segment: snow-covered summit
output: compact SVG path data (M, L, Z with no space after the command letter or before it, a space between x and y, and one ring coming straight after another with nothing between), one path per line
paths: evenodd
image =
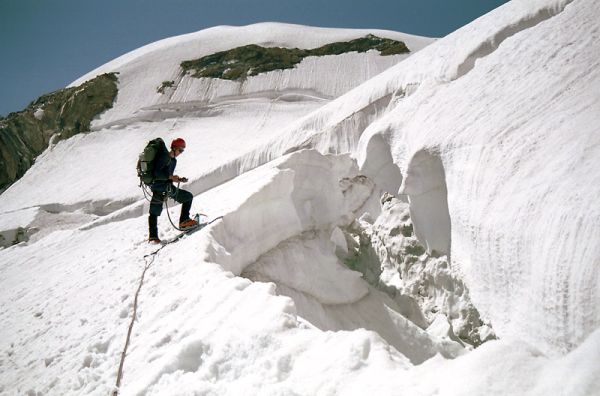
M129 326L133 326L120 389L121 394L304 394L543 395L547 394L594 395L600 387L600 261L599 152L600 93L600 6L592 0L514 0L430 45L347 92L326 83L328 75L336 63L335 56L276 76L255 76L256 88L237 85L235 96L219 97L230 82L204 82L220 87L213 92L180 82L167 100L155 90L168 73L174 72L197 36L226 37L230 30L249 29L248 41L269 44L262 34L281 28L282 45L297 39L309 46L356 36L337 30L324 30L276 24L262 24L239 28L221 27L156 43L133 52L92 73L120 71L120 95L114 108L96 121L97 131L58 143L44 153L25 176L0 196L0 230L6 239L30 239L0 251L0 352L0 392L59 394L108 394L114 385ZM147 139L183 137L189 143L176 172L191 179L184 187L195 193L193 211L224 218L156 252L146 245L147 208L132 174L136 158ZM177 236L163 214L159 233L165 241ZM342 54L342 63L375 63L369 52L363 60ZM293 31L307 31L306 39L294 38ZM312 74L310 96L303 86Z
M158 117L173 116L173 112L200 111L200 106L223 98L246 97L253 95L264 96L286 97L296 100L305 96L331 99L345 92L410 55L382 56L376 51L366 54L351 53L335 56L311 57L305 60L296 68L290 70L274 71L238 82L204 78L198 79L182 73L180 63L215 53L251 44L272 47L311 49L327 44L360 38L370 34L404 42L412 53L431 43L433 39L389 31L373 29L345 29L321 28L270 22L238 27L230 26L220 26L155 42L117 58L75 81L70 85L77 85L100 74L111 72L119 72L119 95L113 109L102 115L96 123L97 126L118 122L125 122L132 118L148 120ZM156 92L163 82L173 82L165 93Z

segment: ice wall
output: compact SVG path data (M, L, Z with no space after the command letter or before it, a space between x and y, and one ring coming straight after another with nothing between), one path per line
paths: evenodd
M446 198L448 206L452 265L458 266L465 277L477 307L492 324L500 337L524 339L547 353L564 353L582 343L600 324L600 311L596 303L600 293L600 244L600 211L595 198L600 193L597 166L599 140L596 125L600 124L600 79L597 41L600 6L590 1L581 0L567 4L561 12L505 39L497 48L477 60L470 71L452 82L422 86L411 96L401 101L363 136L364 146L374 136L379 136L389 143L394 162L405 176L405 193L428 191L445 180L447 198L439 189L433 198L417 204L417 195L411 203L416 230L421 222L421 240L446 245L448 225L445 221L429 224L431 214L439 213ZM437 154L437 170L421 166L422 150ZM360 155L368 165L372 157L365 149Z
M407 174L401 187L400 192L407 195L410 203L410 210L416 236L429 253L449 255L451 246L451 221L448 210L447 191L444 168L440 156L424 150L416 153L407 167Z
M548 353L565 353L580 344L600 323L599 297L600 267L598 188L598 136L596 125L600 124L600 87L597 21L600 17L599 5L587 0L569 1L513 1L437 42L290 126L288 132L239 162L247 169L296 149L313 147L323 152L354 152L365 174L392 189L406 179L407 194L413 185L432 183L439 187L436 194L426 195L428 202L417 202L417 196L429 190L413 191L413 219L424 243L445 251L449 247L452 262L464 275L475 303L486 319L491 321L499 336L522 338ZM419 178L418 152L433 153L437 168ZM431 223L427 216L431 209L440 222Z
M235 179L235 184L261 180L254 193L234 211L209 229L210 235L203 243L201 249L204 261L218 264L234 274L257 281L275 284L277 294L292 297L297 315L319 329L332 331L366 329L375 331L416 365L440 353L447 357L454 357L464 352L464 346L444 337L430 334L404 316L409 303L400 299L396 301L367 283L359 272L349 269L344 261L345 255L338 252L346 244L342 229L348 228L355 220L355 215L374 192L374 184L369 179L359 175L356 163L347 156L323 156L315 150L303 150L284 157Z

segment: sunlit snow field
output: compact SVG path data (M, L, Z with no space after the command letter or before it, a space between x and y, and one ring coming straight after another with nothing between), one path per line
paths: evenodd
M156 86L177 74L177 65L201 48L208 53L252 42L302 48L362 36L367 32L273 24L215 28L151 44L99 68L76 83L108 71L121 71L116 105L93 122L93 131L52 145L23 177L0 196L0 395L107 395L113 392L138 289L137 308L119 391L122 395L548 395L594 395L600 393L600 206L599 138L600 112L599 5L590 0L514 1L437 41L391 32L373 32L408 42L412 55L385 59L374 51L311 59L292 70L269 72L242 84L182 78L168 98L156 94ZM179 158L176 173L191 180L181 186L195 195L192 211L217 221L162 248L147 244L147 204L139 187L134 165L147 140L185 138L187 149ZM159 221L159 236L166 242L178 236L164 212ZM178 218L179 206L169 201L171 218ZM219 36L218 48L201 46ZM10 246L20 231L26 241Z

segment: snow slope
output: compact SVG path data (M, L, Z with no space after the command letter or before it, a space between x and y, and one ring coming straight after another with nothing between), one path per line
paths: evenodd
M186 35L166 39L138 49L102 66L73 83L78 84L105 72L117 72L119 92L114 106L93 122L93 129L101 131L101 135L80 136L52 147L43 154L21 182L16 184L0 198L3 211L33 206L51 207L89 203L88 210L95 214L104 214L140 198L132 163L148 140L161 135L166 141L181 136L195 149L187 151L188 165L181 164L182 170L194 183L192 189L196 194L238 174L238 169L222 169L246 152L264 147L267 142L282 132L286 126L369 78L402 60L409 55L381 56L376 50L361 54L350 53L337 56L309 57L293 69L271 72L248 78L244 83L202 78L180 77L180 62L250 43L271 46L310 48L333 42L353 39L372 34L405 41L411 51L417 51L433 40L401 33L378 30L328 29L273 23L264 23L241 27L217 27ZM69 194L57 188L66 179L76 179L79 187L76 194ZM173 79L178 81L173 90L163 96L156 91L162 82ZM94 175L100 171L111 179L111 183L98 183ZM103 158L112 158L105 163L98 170L98 161ZM211 172L219 175L217 180L211 180ZM104 139L110 133L114 138ZM38 192L31 194L31 187Z
M272 47L311 49L333 42L347 41L372 34L405 42L408 48L414 52L431 43L432 39L384 30L307 28L303 26L277 23L262 23L242 27L220 26L198 32L166 39L148 45L117 58L75 81L72 85L78 85L102 73L118 71L119 75L119 95L113 108L105 113L95 123L96 127L141 119L143 120L172 117L174 112L188 111L200 111L206 104L234 98L258 95L295 101L306 97L333 98L338 96L410 55L380 56L376 50L366 54L349 53L336 56L308 57L294 69L274 71L249 78L243 82L194 77L182 75L180 65L183 61L197 59L210 54L250 44ZM162 95L156 91L163 81L173 81L175 85Z
M277 78L266 78L260 90L297 95L297 89L320 92L289 101L237 87L236 97L178 96L175 104L144 93L157 85L152 79L137 85L133 70L154 67L153 51L185 51L196 35L226 34L230 28L218 28L156 43L124 56L83 78L109 70L123 70L118 105L97 120L97 132L60 142L43 154L25 177L0 196L0 230L7 236L19 227L29 228L30 241L0 250L0 351L0 394L108 394L113 390L129 324L134 325L125 361L121 395L169 394L361 395L367 393L420 395L597 394L600 387L600 255L599 181L600 70L598 63L600 6L590 0L515 0L427 47L333 101L338 86L309 82L317 68L301 68L293 85L278 85ZM178 173L192 179L187 187L196 194L192 211L224 216L204 229L160 249L146 245L146 208L129 172L144 141L157 135L186 138L189 147L179 160ZM245 28L265 43L267 31L280 38L301 27L263 24ZM489 334L490 324L499 338L473 349L466 343ZM163 214L158 232L165 241L176 235ZM177 107L183 114L156 115ZM329 29L314 35L341 37ZM306 34L307 46L322 42ZM134 300L138 302L135 322L131 322Z

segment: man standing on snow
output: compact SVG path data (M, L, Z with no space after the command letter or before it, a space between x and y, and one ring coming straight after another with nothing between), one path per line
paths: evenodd
M198 222L190 218L189 213L192 203L193 195L188 191L177 188L172 183L187 182L187 178L174 175L174 171L177 163L177 157L184 152L186 145L185 141L181 138L177 138L172 141L170 151L161 151L156 154L153 174L155 181L151 186L153 194L150 205L148 223L149 221L149 242L155 244L162 243L158 237L157 220L162 213L163 203L167 198L171 198L182 204L179 224L179 228L185 230L193 228L197 226Z

